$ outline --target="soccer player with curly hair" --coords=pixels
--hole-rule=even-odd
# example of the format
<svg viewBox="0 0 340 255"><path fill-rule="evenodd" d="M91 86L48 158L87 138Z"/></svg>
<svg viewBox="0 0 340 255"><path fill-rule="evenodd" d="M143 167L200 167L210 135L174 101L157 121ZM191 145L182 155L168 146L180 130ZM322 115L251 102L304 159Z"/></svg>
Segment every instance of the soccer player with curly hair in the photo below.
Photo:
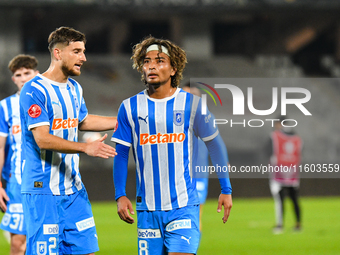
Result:
<svg viewBox="0 0 340 255"><path fill-rule="evenodd" d="M116 143L117 156L114 161L114 172L115 198L117 202L117 210L120 218L130 224L134 223L132 204L126 196L125 188L127 177L129 148L133 148L136 165L137 190L136 201L138 236L138 254L150 254L154 255L169 254L196 254L198 248L200 236L199 225L199 202L194 175L194 167L197 160L197 142L199 137L205 142L210 153L213 164L228 166L228 160L226 148L217 128L213 126L213 121L205 122L205 115L201 114L201 99L178 88L187 61L185 51L170 41L156 38L150 36L133 47L133 65L142 75L142 80L146 86L145 90L134 96L123 101L118 112L118 125L111 140ZM218 213L224 208L223 223L227 221L232 205L230 178L220 175L221 193L218 203Z"/></svg>

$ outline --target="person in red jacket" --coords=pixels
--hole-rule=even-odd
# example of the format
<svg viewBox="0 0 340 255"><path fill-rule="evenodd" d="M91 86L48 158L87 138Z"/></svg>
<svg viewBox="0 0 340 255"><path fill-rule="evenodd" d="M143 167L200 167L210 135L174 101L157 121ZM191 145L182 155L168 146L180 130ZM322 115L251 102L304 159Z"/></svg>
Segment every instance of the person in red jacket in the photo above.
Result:
<svg viewBox="0 0 340 255"><path fill-rule="evenodd" d="M287 194L293 202L296 222L294 229L294 231L301 231L301 212L298 197L300 182L298 170L298 166L301 161L301 155L303 143L301 137L294 133L293 128L283 127L282 124L283 118L281 118L275 122L275 129L271 134L270 141L268 147L268 153L270 155L270 163L274 168L270 176L270 189L274 199L276 216L276 225L272 231L276 234L280 234L283 230L284 198Z"/></svg>

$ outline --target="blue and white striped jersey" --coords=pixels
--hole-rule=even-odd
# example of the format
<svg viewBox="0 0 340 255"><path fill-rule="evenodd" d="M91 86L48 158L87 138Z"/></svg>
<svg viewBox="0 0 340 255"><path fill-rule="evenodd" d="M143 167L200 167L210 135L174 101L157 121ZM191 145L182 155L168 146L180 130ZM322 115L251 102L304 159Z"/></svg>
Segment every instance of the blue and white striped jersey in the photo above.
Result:
<svg viewBox="0 0 340 255"><path fill-rule="evenodd" d="M73 193L82 189L83 185L79 171L79 154L66 154L48 150L40 150L35 141L31 130L36 127L41 126L48 125L50 129L50 134L54 135L67 140L77 142L78 140L78 123L82 122L86 117L88 113L82 93L83 93L82 87L74 80L69 78L67 83L59 83L48 79L42 75L38 74L35 78L25 84L21 92L20 99L20 112L23 134L23 157L22 193L32 193L62 195L68 195Z"/></svg>
<svg viewBox="0 0 340 255"><path fill-rule="evenodd" d="M196 187L196 181L192 176L193 166L197 152L197 146L194 146L194 142L199 136L204 141L209 141L218 135L218 129L214 127L212 121L204 121L205 116L201 114L201 102L199 98L178 88L172 96L162 99L155 99L148 96L147 91L144 91L134 96L123 101L118 112L118 126L111 140L115 142L128 146L132 146L136 164L137 192L136 206L137 210L170 210L186 206L199 204Z"/></svg>
<svg viewBox="0 0 340 255"><path fill-rule="evenodd" d="M6 141L5 154L5 162L2 171L2 177L8 182L15 182L21 185L21 128L19 108L19 94L17 93L4 99L0 103L0 136L7 137Z"/></svg>

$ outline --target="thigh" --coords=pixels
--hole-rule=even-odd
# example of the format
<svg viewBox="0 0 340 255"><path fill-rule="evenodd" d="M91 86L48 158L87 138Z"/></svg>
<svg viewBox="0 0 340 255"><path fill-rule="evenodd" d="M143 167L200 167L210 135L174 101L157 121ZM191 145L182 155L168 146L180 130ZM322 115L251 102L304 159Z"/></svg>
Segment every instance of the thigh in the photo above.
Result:
<svg viewBox="0 0 340 255"><path fill-rule="evenodd" d="M138 238L138 255L165 255L164 237L163 224L161 218L162 212L157 211L153 212L149 211L137 211L137 216Z"/></svg>
<svg viewBox="0 0 340 255"><path fill-rule="evenodd" d="M168 216L169 222L165 228L165 244L167 252L172 253L185 253L196 254L199 244L200 235L199 226L199 205L189 206L170 211Z"/></svg>
<svg viewBox="0 0 340 255"><path fill-rule="evenodd" d="M60 218L62 221L63 231L61 234L61 244L60 251L64 254L86 254L93 253L99 250L98 243L98 239L94 220L91 205L89 201L87 193L85 189L80 190L82 191L76 193L69 196L67 200L63 200L62 204L63 210L60 214Z"/></svg>

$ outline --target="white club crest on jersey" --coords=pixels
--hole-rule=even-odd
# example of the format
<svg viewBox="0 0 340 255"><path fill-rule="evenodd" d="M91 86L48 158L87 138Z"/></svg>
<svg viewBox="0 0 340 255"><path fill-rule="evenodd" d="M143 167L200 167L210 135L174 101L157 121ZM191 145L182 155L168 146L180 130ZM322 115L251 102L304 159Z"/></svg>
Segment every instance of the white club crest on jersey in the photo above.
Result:
<svg viewBox="0 0 340 255"><path fill-rule="evenodd" d="M174 110L173 116L174 122L175 125L179 126L183 124L184 122L184 110Z"/></svg>

